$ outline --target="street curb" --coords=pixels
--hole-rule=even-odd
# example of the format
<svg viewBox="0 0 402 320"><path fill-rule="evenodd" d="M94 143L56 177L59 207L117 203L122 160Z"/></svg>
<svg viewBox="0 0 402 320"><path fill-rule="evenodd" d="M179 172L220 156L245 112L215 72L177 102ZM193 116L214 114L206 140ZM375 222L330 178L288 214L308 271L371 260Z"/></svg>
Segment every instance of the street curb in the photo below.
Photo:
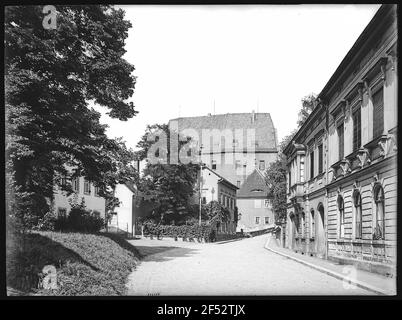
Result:
<svg viewBox="0 0 402 320"><path fill-rule="evenodd" d="M267 243L271 240L270 236L265 243L264 248L274 253L295 261L323 273L356 286L363 289L367 290L380 295L395 295L395 294L372 286L368 284L348 277L344 275L338 273L316 265L310 263L294 257L281 252L275 250L269 247Z"/></svg>

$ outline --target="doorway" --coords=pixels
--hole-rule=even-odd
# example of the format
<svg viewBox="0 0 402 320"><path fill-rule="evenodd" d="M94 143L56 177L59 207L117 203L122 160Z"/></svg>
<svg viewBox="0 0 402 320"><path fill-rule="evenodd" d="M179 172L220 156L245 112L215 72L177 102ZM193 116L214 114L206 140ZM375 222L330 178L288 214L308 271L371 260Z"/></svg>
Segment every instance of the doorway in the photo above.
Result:
<svg viewBox="0 0 402 320"><path fill-rule="evenodd" d="M315 215L317 220L315 224L316 230L315 235L316 233L317 246L316 244L317 255L318 257L325 258L326 251L326 247L325 226L325 217L324 206L320 202L317 209L319 214Z"/></svg>

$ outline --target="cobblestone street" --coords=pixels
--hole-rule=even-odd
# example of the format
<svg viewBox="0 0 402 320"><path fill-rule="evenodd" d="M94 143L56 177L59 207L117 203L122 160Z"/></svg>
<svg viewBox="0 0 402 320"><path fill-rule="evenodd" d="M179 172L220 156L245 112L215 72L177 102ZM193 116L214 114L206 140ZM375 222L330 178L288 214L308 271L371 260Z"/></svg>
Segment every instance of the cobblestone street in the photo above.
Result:
<svg viewBox="0 0 402 320"><path fill-rule="evenodd" d="M252 238L222 243L201 244L167 240L160 241L144 239L130 241L145 257L137 269L129 276L128 295L274 295L372 295L373 293L353 286L349 286L342 281L276 254L265 249L264 245L267 239L267 235Z"/></svg>

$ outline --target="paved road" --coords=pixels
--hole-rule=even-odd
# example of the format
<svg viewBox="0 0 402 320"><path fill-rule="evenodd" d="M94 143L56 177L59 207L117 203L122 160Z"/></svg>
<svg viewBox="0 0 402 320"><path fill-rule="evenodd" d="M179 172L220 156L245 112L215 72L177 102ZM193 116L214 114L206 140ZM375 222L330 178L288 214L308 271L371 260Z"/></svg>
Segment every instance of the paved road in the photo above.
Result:
<svg viewBox="0 0 402 320"><path fill-rule="evenodd" d="M345 288L342 281L271 252L263 248L268 236L264 235L248 239L223 243L202 244L165 240L132 240L131 243L136 246L145 257L137 269L129 276L128 289L128 295L254 295L371 295L372 293L359 288Z"/></svg>

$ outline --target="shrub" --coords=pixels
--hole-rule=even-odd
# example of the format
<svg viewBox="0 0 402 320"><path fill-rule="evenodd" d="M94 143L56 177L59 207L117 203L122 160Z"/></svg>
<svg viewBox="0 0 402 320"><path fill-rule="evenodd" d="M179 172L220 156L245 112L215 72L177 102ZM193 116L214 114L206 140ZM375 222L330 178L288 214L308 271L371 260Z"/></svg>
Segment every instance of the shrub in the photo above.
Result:
<svg viewBox="0 0 402 320"><path fill-rule="evenodd" d="M149 221L144 224L144 236L163 236L176 237L198 239L203 239L206 241L211 241L213 238L213 233L214 231L211 225L204 224L200 225L182 225L178 226L174 225L158 225Z"/></svg>
<svg viewBox="0 0 402 320"><path fill-rule="evenodd" d="M79 205L74 205L67 216L61 215L56 219L54 229L58 231L83 232L97 232L101 230L104 225L104 220L95 213L88 210L81 204Z"/></svg>
<svg viewBox="0 0 402 320"><path fill-rule="evenodd" d="M56 214L52 211L48 211L43 217L38 220L38 224L33 228L34 230L47 231L51 231L55 230L55 226L56 224L57 218Z"/></svg>

